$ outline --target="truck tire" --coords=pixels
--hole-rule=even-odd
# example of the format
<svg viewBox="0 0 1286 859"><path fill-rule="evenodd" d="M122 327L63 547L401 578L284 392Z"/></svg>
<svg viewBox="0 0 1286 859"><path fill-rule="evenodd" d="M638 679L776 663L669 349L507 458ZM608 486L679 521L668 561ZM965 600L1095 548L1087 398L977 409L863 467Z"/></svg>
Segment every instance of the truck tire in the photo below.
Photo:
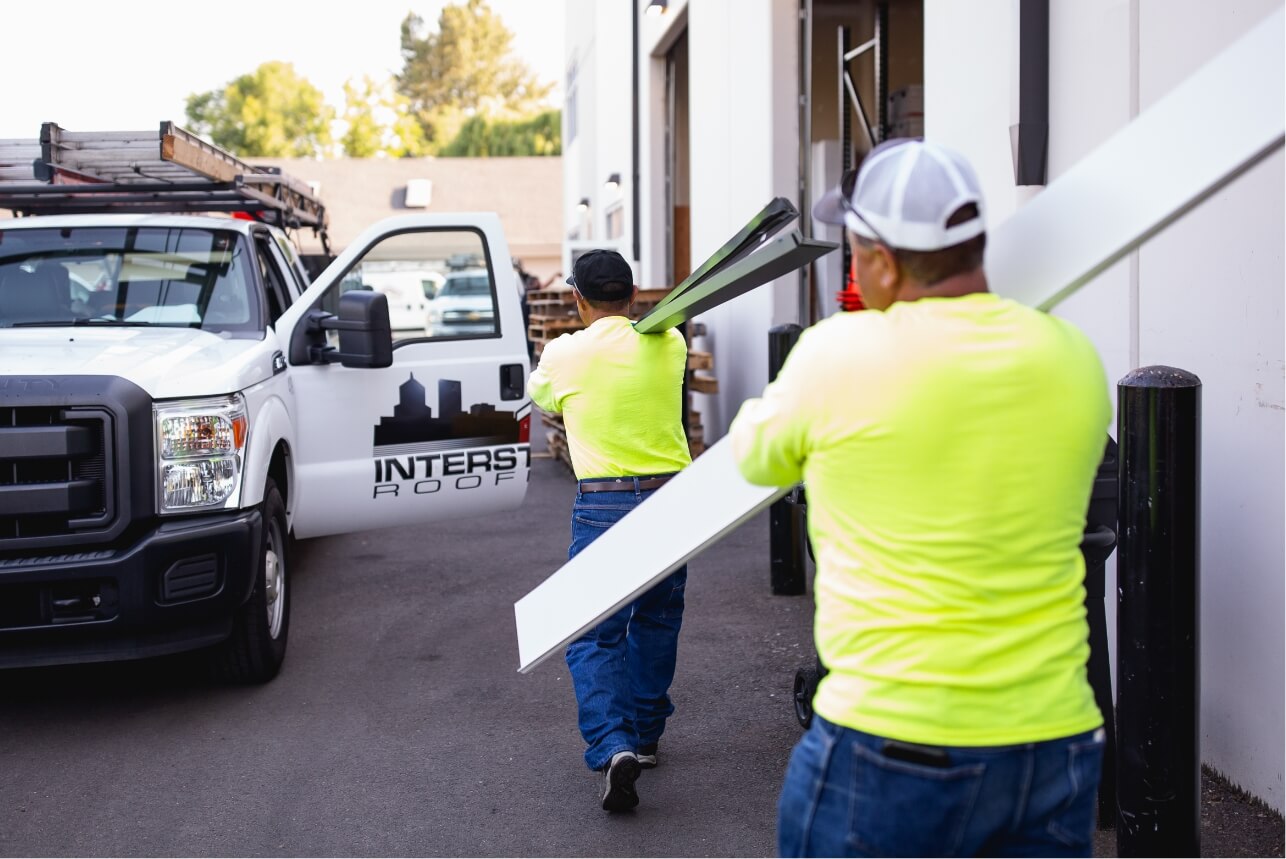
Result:
<svg viewBox="0 0 1286 859"><path fill-rule="evenodd" d="M212 667L217 678L230 682L246 684L264 683L276 677L285 656L290 612L288 550L288 536L285 507L274 480L268 477L262 505L263 526L254 587L249 600L238 609L233 631L227 640L212 651Z"/></svg>

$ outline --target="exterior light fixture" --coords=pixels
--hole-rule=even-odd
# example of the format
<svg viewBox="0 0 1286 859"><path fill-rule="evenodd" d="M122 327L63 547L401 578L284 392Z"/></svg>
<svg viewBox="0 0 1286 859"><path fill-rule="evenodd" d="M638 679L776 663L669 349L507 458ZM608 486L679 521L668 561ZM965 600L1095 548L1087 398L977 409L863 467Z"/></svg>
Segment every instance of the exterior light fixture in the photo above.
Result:
<svg viewBox="0 0 1286 859"><path fill-rule="evenodd" d="M578 206L578 210L582 212L588 211L590 207L590 201L588 197L584 197L579 200Z"/></svg>
<svg viewBox="0 0 1286 859"><path fill-rule="evenodd" d="M619 189L621 181L620 173L613 173L609 175L605 184L605 188L610 191L615 191Z"/></svg>
<svg viewBox="0 0 1286 859"><path fill-rule="evenodd" d="M650 0L645 10L645 14L651 16L659 16L663 14L667 11L668 4L668 0Z"/></svg>

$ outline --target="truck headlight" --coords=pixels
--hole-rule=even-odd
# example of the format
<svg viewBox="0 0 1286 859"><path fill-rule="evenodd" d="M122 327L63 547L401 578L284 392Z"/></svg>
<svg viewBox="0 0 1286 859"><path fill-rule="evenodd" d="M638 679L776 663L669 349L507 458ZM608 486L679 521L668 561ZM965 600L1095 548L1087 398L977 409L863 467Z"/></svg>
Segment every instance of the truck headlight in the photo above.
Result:
<svg viewBox="0 0 1286 859"><path fill-rule="evenodd" d="M213 508L236 507L239 500L244 451L248 435L248 417L244 398L240 394L234 396L161 403L154 406L158 476L158 512L162 514Z"/></svg>

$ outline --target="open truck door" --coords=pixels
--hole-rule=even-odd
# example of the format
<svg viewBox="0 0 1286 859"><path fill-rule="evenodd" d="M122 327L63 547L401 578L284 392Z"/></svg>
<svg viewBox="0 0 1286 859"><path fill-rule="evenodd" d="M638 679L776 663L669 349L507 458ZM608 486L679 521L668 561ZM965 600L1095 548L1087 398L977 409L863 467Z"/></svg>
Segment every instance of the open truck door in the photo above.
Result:
<svg viewBox="0 0 1286 859"><path fill-rule="evenodd" d="M289 501L291 525L297 536L310 537L484 514L516 508L524 499L529 476L531 403L525 392L530 366L509 252L496 214L407 215L382 221L361 234L325 271L282 318L279 330L288 336L289 351L280 367L289 374L288 390L296 420L295 449L291 452L295 491ZM434 319L423 331L390 333L386 297L372 286L390 275L437 280L462 266L487 278L471 306L462 313Z"/></svg>

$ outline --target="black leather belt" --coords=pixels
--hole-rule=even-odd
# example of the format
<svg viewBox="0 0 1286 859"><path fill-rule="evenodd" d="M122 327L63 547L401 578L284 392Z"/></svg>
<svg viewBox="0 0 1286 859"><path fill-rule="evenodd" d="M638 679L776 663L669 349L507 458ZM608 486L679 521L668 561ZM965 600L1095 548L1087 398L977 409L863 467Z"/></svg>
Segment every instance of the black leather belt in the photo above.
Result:
<svg viewBox="0 0 1286 859"><path fill-rule="evenodd" d="M673 474L630 477L600 478L583 479L579 483L581 493L588 493L610 491L644 491L657 489L676 475Z"/></svg>

